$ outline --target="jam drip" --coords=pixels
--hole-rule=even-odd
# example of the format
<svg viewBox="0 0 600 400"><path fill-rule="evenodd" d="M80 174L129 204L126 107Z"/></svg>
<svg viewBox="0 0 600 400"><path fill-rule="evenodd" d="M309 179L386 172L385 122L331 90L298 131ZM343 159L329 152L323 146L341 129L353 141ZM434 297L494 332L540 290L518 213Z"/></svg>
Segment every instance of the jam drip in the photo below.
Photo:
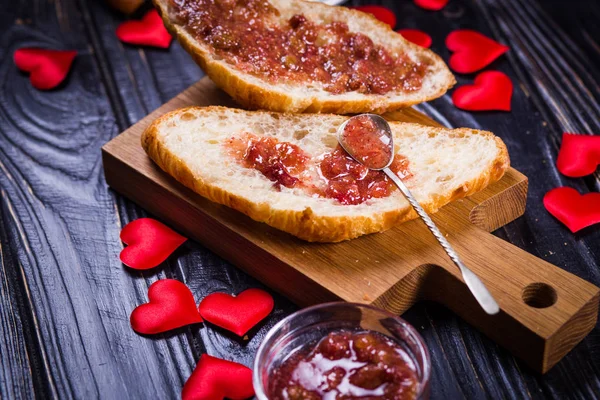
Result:
<svg viewBox="0 0 600 400"><path fill-rule="evenodd" d="M354 91L369 94L383 94L397 90L407 92L419 90L429 62L425 60L414 61L405 55L393 55L383 47L374 43L368 36L350 31L345 23L336 21L326 24L314 23L301 14L295 15L287 21L281 20L279 11L266 0L171 0L172 9L178 21L198 40L212 46L216 54L237 68L273 83L280 81L305 83L312 81L321 82L327 91L337 94Z"/></svg>
<svg viewBox="0 0 600 400"><path fill-rule="evenodd" d="M296 352L271 372L269 383L269 398L274 400L361 399L392 399L396 400L415 399L418 394L418 378L414 363L406 351L399 345L383 335L372 331L349 332L344 330L330 333L317 344L307 345Z"/></svg>
<svg viewBox="0 0 600 400"><path fill-rule="evenodd" d="M231 137L226 145L230 154L241 163L244 167L258 170L267 178L273 182L277 188L284 186L288 188L301 188L311 195L335 199L345 205L353 205L360 204L372 198L380 198L389 196L396 189L394 185L383 172L370 170L354 160L339 146L333 151L320 156L320 162L310 157L298 146L288 142L280 142L275 138L255 135L250 133L244 133L238 137ZM411 176L408 160L398 153L390 167L393 171L406 177ZM313 183L313 176L319 176L317 184Z"/></svg>

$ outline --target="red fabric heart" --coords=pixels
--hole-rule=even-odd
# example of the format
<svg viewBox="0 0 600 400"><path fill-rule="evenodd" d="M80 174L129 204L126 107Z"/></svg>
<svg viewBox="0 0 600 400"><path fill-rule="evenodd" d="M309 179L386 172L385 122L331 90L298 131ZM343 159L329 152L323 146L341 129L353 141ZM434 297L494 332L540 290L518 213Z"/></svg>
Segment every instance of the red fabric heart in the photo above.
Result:
<svg viewBox="0 0 600 400"><path fill-rule="evenodd" d="M22 48L15 51L14 56L14 61L17 67L21 70L30 73L30 81L33 87L42 90L47 90L52 89L59 85L66 77L69 72L77 52L75 51L65 51L30 48Z"/></svg>
<svg viewBox="0 0 600 400"><path fill-rule="evenodd" d="M160 333L191 324L202 322L202 319L198 312L193 295L187 286L182 282L172 279L165 279L157 281L150 286L148 293L149 302L141 305L134 309L130 317L130 322L133 330L141 334L153 334Z"/></svg>
<svg viewBox="0 0 600 400"><path fill-rule="evenodd" d="M214 293L207 296L203 299L199 306L199 312L205 320L223 328L233 332L240 336L244 335L253 327L270 313L275 305L272 296L263 290L257 289L249 289L244 291L235 297L225 293Z"/></svg>
<svg viewBox="0 0 600 400"><path fill-rule="evenodd" d="M567 187L561 187L549 191L544 197L543 202L546 209L555 217L564 224L574 233L584 228L600 222L600 193L589 193L581 196L575 189Z"/></svg>
<svg viewBox="0 0 600 400"><path fill-rule="evenodd" d="M203 354L192 374L185 384L182 391L182 400L221 400L225 398L236 400L241 400L254 396L254 391L252 383L252 370L241 364L221 359Z"/></svg>
<svg viewBox="0 0 600 400"><path fill-rule="evenodd" d="M173 38L166 29L160 16L157 11L153 9L147 13L140 21L129 21L121 23L116 31L117 37L123 42L130 44L152 46L162 48L168 48Z"/></svg>
<svg viewBox="0 0 600 400"><path fill-rule="evenodd" d="M563 133L563 137L561 146L557 160L557 168L563 174L570 177L582 177L594 173L597 167L600 163L600 136L594 136L577 134Z"/></svg>
<svg viewBox="0 0 600 400"><path fill-rule="evenodd" d="M356 10L371 14L381 21L389 25L393 29L396 24L396 17L393 11L392 11L386 7L382 6L374 5L365 5L363 6L359 6L349 7Z"/></svg>
<svg viewBox="0 0 600 400"><path fill-rule="evenodd" d="M509 77L500 71L487 71L475 76L474 85L465 85L460 87L455 90L452 96L453 105L461 109L471 111L489 111L494 110L507 111L511 111L511 100L513 89L513 85Z"/></svg>
<svg viewBox="0 0 600 400"><path fill-rule="evenodd" d="M449 64L452 69L459 73L473 73L487 66L503 54L507 52L509 48L478 32L471 30L464 29L454 31L447 36L446 41L446 45L450 51L456 52L449 58Z"/></svg>
<svg viewBox="0 0 600 400"><path fill-rule="evenodd" d="M426 33L422 31L414 29L402 29L397 31L399 33L407 40L420 46L425 48L429 48L432 43L432 38Z"/></svg>
<svg viewBox="0 0 600 400"><path fill-rule="evenodd" d="M121 250L120 257L121 261L126 265L135 269L147 269L155 267L167 259L180 245L184 243L187 239L163 224L151 218L141 218L127 224L122 230L120 236L121 240L129 246Z"/></svg>
<svg viewBox="0 0 600 400"><path fill-rule="evenodd" d="M449 0L414 0L414 3L418 6L424 9L429 10L435 11L440 10L447 5L447 4Z"/></svg>

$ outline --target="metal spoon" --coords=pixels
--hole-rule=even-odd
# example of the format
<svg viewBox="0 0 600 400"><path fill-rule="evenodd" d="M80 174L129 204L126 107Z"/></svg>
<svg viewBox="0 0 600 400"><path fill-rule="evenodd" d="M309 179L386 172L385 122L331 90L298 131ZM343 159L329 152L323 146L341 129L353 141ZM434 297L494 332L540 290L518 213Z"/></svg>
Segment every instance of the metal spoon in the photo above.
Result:
<svg viewBox="0 0 600 400"><path fill-rule="evenodd" d="M372 170L381 170L394 182L444 249L450 258L460 270L463 278L468 287L485 312L491 315L495 314L499 312L499 307L497 303L481 280L467 267L463 263L454 249L441 232L430 217L417 201L399 176L389 168L394 158L393 136L389 125L386 120L378 115L372 114L362 114L351 118L346 121L338 128L337 135L338 142L351 157L363 165ZM378 165L367 165L377 163L377 159L369 161L367 156L358 154L360 150L354 149L351 143L347 143L347 138L345 134L347 124L357 118L363 118L368 117L375 127L375 134L378 134L386 153L389 157L381 157Z"/></svg>

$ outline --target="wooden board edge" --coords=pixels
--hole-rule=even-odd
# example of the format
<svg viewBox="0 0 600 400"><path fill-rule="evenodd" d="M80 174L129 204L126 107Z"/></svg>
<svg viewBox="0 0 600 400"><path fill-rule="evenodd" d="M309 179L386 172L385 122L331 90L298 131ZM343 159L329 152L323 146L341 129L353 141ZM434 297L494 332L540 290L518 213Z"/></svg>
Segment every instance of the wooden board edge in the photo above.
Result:
<svg viewBox="0 0 600 400"><path fill-rule="evenodd" d="M597 288L595 295L566 323L551 337L546 342L546 347L544 351L544 357L541 370L542 373L546 373L555 365L593 330L596 325L598 318L598 311L600 304L600 289Z"/></svg>
<svg viewBox="0 0 600 400"><path fill-rule="evenodd" d="M515 181L508 188L492 196L488 196L486 191L490 192L494 190L493 186L494 184L480 192L468 198L475 203L469 215L470 222L482 229L491 232L511 222L524 215L526 208L528 189L528 178L517 170L511 168L504 177ZM510 207L505 206L510 203Z"/></svg>

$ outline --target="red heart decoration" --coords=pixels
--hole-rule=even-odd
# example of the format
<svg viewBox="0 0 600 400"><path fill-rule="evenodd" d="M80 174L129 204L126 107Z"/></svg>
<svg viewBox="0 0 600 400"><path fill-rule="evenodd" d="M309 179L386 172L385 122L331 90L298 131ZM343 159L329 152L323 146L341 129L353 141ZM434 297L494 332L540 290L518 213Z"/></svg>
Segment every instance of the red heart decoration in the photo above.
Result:
<svg viewBox="0 0 600 400"><path fill-rule="evenodd" d="M456 52L450 58L449 63L450 67L455 71L459 73L473 73L487 66L503 54L507 52L509 48L478 32L471 30L464 29L454 31L447 36L446 41L446 45L450 51Z"/></svg>
<svg viewBox="0 0 600 400"><path fill-rule="evenodd" d="M371 14L380 21L385 23L389 25L393 29L396 24L396 17L393 11L383 6L373 5L366 5L362 6L358 6L350 7L356 10Z"/></svg>
<svg viewBox="0 0 600 400"><path fill-rule="evenodd" d="M202 322L202 319L198 312L193 295L187 286L181 282L173 279L165 279L157 281L150 286L148 293L149 302L141 305L134 309L130 317L130 322L133 330L141 334L153 334L160 333L191 324Z"/></svg>
<svg viewBox="0 0 600 400"><path fill-rule="evenodd" d="M120 258L123 263L131 268L144 270L155 267L167 259L180 245L184 243L187 239L163 224L151 218L141 218L127 224L122 230L120 236L121 240L129 246L121 250Z"/></svg>
<svg viewBox="0 0 600 400"><path fill-rule="evenodd" d="M173 38L166 29L160 16L157 11L153 9L147 13L140 21L129 21L121 23L116 30L117 37L123 42L130 44L152 46L162 48L168 48Z"/></svg>
<svg viewBox="0 0 600 400"><path fill-rule="evenodd" d="M447 4L449 0L414 0L414 3L418 6L424 9L429 10L436 11L440 10L447 5Z"/></svg>
<svg viewBox="0 0 600 400"><path fill-rule="evenodd" d="M589 193L581 196L575 189L567 187L561 187L549 191L544 197L543 202L546 209L555 217L564 224L574 233L584 228L600 222L600 193Z"/></svg>
<svg viewBox="0 0 600 400"><path fill-rule="evenodd" d="M69 72L77 52L75 51L68 51L52 50L33 48L22 48L15 51L14 56L14 61L17 67L21 70L30 73L30 81L33 87L42 90L46 90L54 88L60 84L66 77Z"/></svg>
<svg viewBox="0 0 600 400"><path fill-rule="evenodd" d="M426 33L422 31L415 29L402 29L397 31L399 33L407 40L420 46L425 48L429 48L432 43L432 38Z"/></svg>
<svg viewBox="0 0 600 400"><path fill-rule="evenodd" d="M254 391L252 381L252 370L245 366L234 362L221 359L205 354L203 354L192 374L185 384L182 391L182 400L221 400L225 398L236 400L241 400L254 396Z"/></svg>
<svg viewBox="0 0 600 400"><path fill-rule="evenodd" d="M505 74L499 71L487 71L475 76L474 85L465 85L460 87L455 90L452 96L453 105L461 109L471 111L489 111L494 110L507 111L511 111L511 100L513 89L513 85L509 77Z"/></svg>
<svg viewBox="0 0 600 400"><path fill-rule="evenodd" d="M239 336L243 336L253 327L270 313L275 305L272 296L263 290L257 289L249 289L244 291L235 297L225 293L214 293L207 296L203 299L199 306L199 312L204 319L216 325L233 332Z"/></svg>
<svg viewBox="0 0 600 400"><path fill-rule="evenodd" d="M600 136L596 136L576 134L564 133L561 146L557 160L557 168L563 174L570 177L582 177L594 173L597 167L600 163Z"/></svg>

